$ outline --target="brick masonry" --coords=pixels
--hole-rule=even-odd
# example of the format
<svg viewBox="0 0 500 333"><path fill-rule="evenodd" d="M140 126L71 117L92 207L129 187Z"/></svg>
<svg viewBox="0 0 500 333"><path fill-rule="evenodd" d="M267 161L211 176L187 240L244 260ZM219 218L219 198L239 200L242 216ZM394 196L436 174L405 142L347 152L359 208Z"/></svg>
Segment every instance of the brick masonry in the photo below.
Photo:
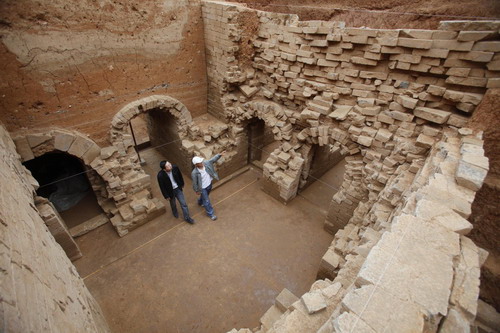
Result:
<svg viewBox="0 0 500 333"><path fill-rule="evenodd" d="M318 275L320 279L311 288L311 295L305 295L282 315L273 307L263 316L261 332L309 331L328 332L358 331L437 331L440 323L449 329L462 329L473 322L479 289L479 269L485 258L485 252L474 245L466 236L472 226L466 221L476 191L481 186L488 169L488 163L484 156L481 133L474 133L465 126L487 89L497 86L500 40L491 38L498 35L499 22L442 22L438 30L348 28L343 22L301 21L294 15L263 12L215 1L203 1L204 26L217 26L218 38L213 38L213 31L206 32L208 48L217 50L219 62L207 62L208 71L218 83L210 94L224 105L211 111L244 131L249 119L261 118L281 143L264 164L264 190L285 202L293 199L308 171L306 162L313 146L328 146L344 155L347 161L343 184L332 200L324 228L335 234L335 240L323 259ZM259 27L251 40L254 50L251 66L238 60L241 39L247 33L237 22L251 10ZM388 320L396 309L398 321ZM334 295L327 291L339 285Z"/></svg>
<svg viewBox="0 0 500 333"><path fill-rule="evenodd" d="M0 321L4 332L110 332L98 305L88 290L64 251L51 234L34 203L34 186L36 182L22 165L14 143L2 125L0 125L0 181L1 185L0 196L0 259Z"/></svg>

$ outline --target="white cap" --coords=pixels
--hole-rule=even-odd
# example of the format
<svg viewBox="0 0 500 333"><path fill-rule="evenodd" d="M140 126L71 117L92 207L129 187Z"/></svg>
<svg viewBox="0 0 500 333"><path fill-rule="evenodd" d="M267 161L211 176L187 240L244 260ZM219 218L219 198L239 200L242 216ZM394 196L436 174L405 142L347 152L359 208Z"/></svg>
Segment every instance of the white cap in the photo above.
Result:
<svg viewBox="0 0 500 333"><path fill-rule="evenodd" d="M201 163L205 160L201 157L195 156L194 158L193 156L192 163L195 164Z"/></svg>

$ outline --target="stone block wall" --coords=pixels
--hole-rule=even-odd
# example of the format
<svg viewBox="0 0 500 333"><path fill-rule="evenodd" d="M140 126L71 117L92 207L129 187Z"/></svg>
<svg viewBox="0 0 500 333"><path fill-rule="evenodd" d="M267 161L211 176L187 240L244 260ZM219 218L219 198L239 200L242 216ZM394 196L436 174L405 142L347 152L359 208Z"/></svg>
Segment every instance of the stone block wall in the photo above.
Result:
<svg viewBox="0 0 500 333"><path fill-rule="evenodd" d="M208 88L208 112L218 118L223 118L224 112L222 97L227 90L226 86L228 81L236 80L237 83L240 79L231 70L237 63L234 54L235 53L234 42L238 39L238 35L236 31L236 25L229 23L229 18L235 17L236 11L236 7L228 5L222 6L214 2L203 3L202 8L203 24L204 28L205 54L207 66Z"/></svg>
<svg viewBox="0 0 500 333"><path fill-rule="evenodd" d="M339 332L466 332L474 330L478 304L480 267L486 259L487 253L478 247L466 236L473 227L466 219L475 196L476 186L484 180L487 164L481 164L484 157L481 134L463 128L459 134L456 130L444 132L444 138L434 147L421 167L400 170L398 178L390 183L359 217L356 213L346 226L337 232L330 248L323 258L320 270L324 275L312 285L311 289L276 318L260 327L260 332L277 332L306 331L326 333ZM474 159L473 167L465 174L460 166L466 161ZM363 210L359 205L357 214Z"/></svg>
<svg viewBox="0 0 500 333"><path fill-rule="evenodd" d="M56 241L63 249L70 260L73 261L83 256L78 246L71 235L67 227L61 217L52 203L43 197L36 197L35 202L36 207L40 215L44 221L48 229Z"/></svg>
<svg viewBox="0 0 500 333"><path fill-rule="evenodd" d="M22 165L14 143L2 125L0 125L0 214L0 321L4 332L110 332L98 305L88 290L64 251L50 233L34 203L34 187L36 182Z"/></svg>
<svg viewBox="0 0 500 333"><path fill-rule="evenodd" d="M208 62L206 71L218 74L219 89L226 121L233 126L244 126L245 121L254 117L264 119L282 145L270 157L264 167L267 188L285 202L294 198L299 187L309 175L309 153L314 145L322 147L330 145L344 155L360 155L360 161L347 168L356 170L355 175L347 172L341 189L332 202L332 212L346 212L343 222L328 220L326 228L334 231L345 224L360 202L367 202L377 196L402 169L419 168L434 143L440 141L444 128L459 128L464 127L488 88L496 87L500 76L496 64L500 56L499 22L443 22L438 30L347 28L343 22L301 21L294 15L262 12L235 5L213 1L203 1L205 25L216 26L220 34L217 39L207 31L207 55L215 48L221 52L218 63ZM249 43L253 46L253 52L246 52ZM247 26L255 28L249 34Z"/></svg>
<svg viewBox="0 0 500 333"><path fill-rule="evenodd" d="M497 87L500 76L496 64L500 59L499 21L459 22L442 22L438 30L349 28L341 22L299 21L297 16L263 12L213 1L204 1L202 6L213 8L213 12L232 11L232 15L225 17L217 13L209 17L238 35L222 46L228 52L236 51L235 61L226 67L228 73L239 73L221 89L225 117L230 124L244 128L245 121L256 117L264 120L281 143L264 164L264 190L285 202L294 198L301 181L309 175L310 152L314 146L331 146L345 156L347 161L343 184L332 200L324 228L335 234L334 241L323 259L319 274L320 280L273 325L267 321L261 332L315 331L324 332L365 331L411 331L464 330L473 323L478 294L479 268L486 254L465 237L471 226L466 220L476 191L480 188L489 167L482 148L481 134L467 129L467 122L488 89ZM241 41L251 42L253 49L250 68L247 59L237 57L245 47ZM239 22L250 19L257 28L251 36ZM397 321L390 320L393 311L398 311ZM219 62L216 72L224 73Z"/></svg>

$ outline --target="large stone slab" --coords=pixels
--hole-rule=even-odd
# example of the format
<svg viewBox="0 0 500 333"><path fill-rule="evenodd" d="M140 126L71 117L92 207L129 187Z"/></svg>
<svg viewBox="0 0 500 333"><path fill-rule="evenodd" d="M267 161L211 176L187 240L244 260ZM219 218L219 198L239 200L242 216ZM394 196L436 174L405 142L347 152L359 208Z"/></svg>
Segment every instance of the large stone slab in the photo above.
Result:
<svg viewBox="0 0 500 333"><path fill-rule="evenodd" d="M461 216L446 206L436 202L424 199L422 199L417 202L415 213L416 216L423 219L427 219L453 231L459 234L465 235L469 233L472 229L472 224Z"/></svg>
<svg viewBox="0 0 500 333"><path fill-rule="evenodd" d="M479 294L480 275L479 254L479 250L472 240L464 236L461 236L461 253L458 259L458 264L455 270L455 279L451 296L450 303L459 307L463 311L465 312L469 320L473 320L475 318L477 311L477 305Z"/></svg>
<svg viewBox="0 0 500 333"><path fill-rule="evenodd" d="M424 329L425 316L420 307L410 301L403 300L373 285L367 285L349 292L342 301L342 306L346 308L357 316L361 318L365 323L378 332L422 332Z"/></svg>
<svg viewBox="0 0 500 333"><path fill-rule="evenodd" d="M69 149L68 148L68 153L77 157L81 158L89 149L94 143L92 141L85 137L77 134L76 138Z"/></svg>
<svg viewBox="0 0 500 333"><path fill-rule="evenodd" d="M471 190L476 191L480 189L486 176L488 171L485 169L466 162L462 160L460 160L456 171L455 178L458 184Z"/></svg>
<svg viewBox="0 0 500 333"><path fill-rule="evenodd" d="M333 323L333 328L335 333L346 333L350 332L363 333L374 333L376 332L361 319L353 314L348 312L345 312L335 319Z"/></svg>
<svg viewBox="0 0 500 333"><path fill-rule="evenodd" d="M61 131L56 130L55 132L54 130L54 148L61 151L66 152L69 150L72 144L76 137L72 134Z"/></svg>
<svg viewBox="0 0 500 333"><path fill-rule="evenodd" d="M301 297L302 302L306 308L309 314L313 314L320 311L325 309L327 305L324 297L320 291L313 291L305 294Z"/></svg>
<svg viewBox="0 0 500 333"><path fill-rule="evenodd" d="M444 111L436 109L425 107L416 107L414 111L414 115L420 118L439 124L443 124L447 121L451 114L451 112Z"/></svg>
<svg viewBox="0 0 500 333"><path fill-rule="evenodd" d="M32 150L25 136L21 137L19 137L14 139L14 140L16 147L17 153L20 155L23 162L28 161L34 159L34 155Z"/></svg>
<svg viewBox="0 0 500 333"><path fill-rule="evenodd" d="M266 312L260 319L260 323L263 325L266 330L269 330L278 319L279 319L282 314L282 312L277 306L273 305Z"/></svg>
<svg viewBox="0 0 500 333"><path fill-rule="evenodd" d="M276 300L275 305L283 312L287 311L292 305L294 303L300 299L287 289L285 287L281 292L276 298Z"/></svg>
<svg viewBox="0 0 500 333"><path fill-rule="evenodd" d="M446 315L448 307L448 301L453 278L453 258L452 253L445 253L456 248L455 244L440 246L436 243L439 238L445 238L441 235L437 237L430 234L433 230L425 227L414 219L408 220L405 227L394 232L386 232L376 246L373 247L360 271L356 282L358 285L373 284L379 286L389 293L404 300L411 300L421 306L431 315L435 316L439 314ZM425 241L428 236L431 241Z"/></svg>

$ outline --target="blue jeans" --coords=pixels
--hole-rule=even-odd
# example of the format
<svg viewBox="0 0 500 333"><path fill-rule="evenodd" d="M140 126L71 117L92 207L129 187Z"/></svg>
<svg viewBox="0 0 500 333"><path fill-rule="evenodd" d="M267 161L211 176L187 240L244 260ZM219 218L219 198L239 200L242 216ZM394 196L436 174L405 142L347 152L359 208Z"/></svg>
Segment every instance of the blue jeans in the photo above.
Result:
<svg viewBox="0 0 500 333"><path fill-rule="evenodd" d="M198 204L204 206L205 208L206 214L211 218L214 214L214 210L211 204L209 197L209 193L211 192L212 188L212 184L209 185L209 186L203 189L202 188L201 194L198 200Z"/></svg>
<svg viewBox="0 0 500 333"><path fill-rule="evenodd" d="M187 203L186 203L182 189L178 188L177 188L173 190L174 196L170 198L170 204L172 211L173 215L178 218L178 213L176 205L176 199L178 200L181 206L182 211L184 220L186 220L190 218Z"/></svg>

